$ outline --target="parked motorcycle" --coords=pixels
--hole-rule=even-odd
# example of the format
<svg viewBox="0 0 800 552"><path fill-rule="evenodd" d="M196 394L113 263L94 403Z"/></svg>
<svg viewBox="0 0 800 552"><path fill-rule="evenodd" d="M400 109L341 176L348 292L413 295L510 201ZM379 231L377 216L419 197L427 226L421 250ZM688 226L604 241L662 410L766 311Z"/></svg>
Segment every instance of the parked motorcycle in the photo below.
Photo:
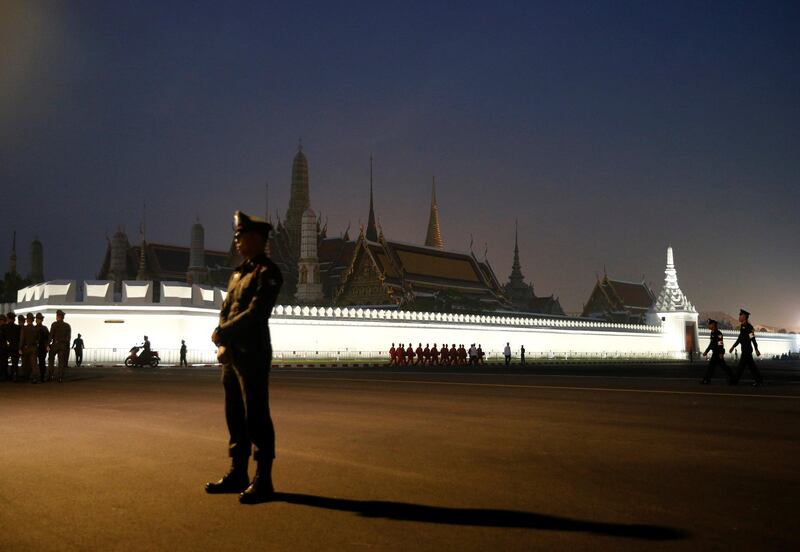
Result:
<svg viewBox="0 0 800 552"><path fill-rule="evenodd" d="M139 368L147 366L154 368L158 366L160 359L158 351L150 351L148 355L143 354L141 355L138 354L142 347L137 345L131 348L129 352L130 353L124 362L125 366L130 368L133 367L139 367Z"/></svg>

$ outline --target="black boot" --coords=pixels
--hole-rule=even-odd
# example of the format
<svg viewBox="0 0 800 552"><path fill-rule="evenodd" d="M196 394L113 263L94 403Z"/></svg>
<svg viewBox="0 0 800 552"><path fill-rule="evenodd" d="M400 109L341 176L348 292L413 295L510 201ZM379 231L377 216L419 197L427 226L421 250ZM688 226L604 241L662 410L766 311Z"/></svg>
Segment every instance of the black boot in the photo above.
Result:
<svg viewBox="0 0 800 552"><path fill-rule="evenodd" d="M248 459L246 456L244 459L233 459L229 472L216 482L210 482L206 483L205 488L206 492L210 494L240 493L247 488L250 482L247 471Z"/></svg>
<svg viewBox="0 0 800 552"><path fill-rule="evenodd" d="M257 461L256 473L251 484L240 494L239 501L243 504L256 504L270 501L274 496L274 489L271 475L273 459L261 460Z"/></svg>

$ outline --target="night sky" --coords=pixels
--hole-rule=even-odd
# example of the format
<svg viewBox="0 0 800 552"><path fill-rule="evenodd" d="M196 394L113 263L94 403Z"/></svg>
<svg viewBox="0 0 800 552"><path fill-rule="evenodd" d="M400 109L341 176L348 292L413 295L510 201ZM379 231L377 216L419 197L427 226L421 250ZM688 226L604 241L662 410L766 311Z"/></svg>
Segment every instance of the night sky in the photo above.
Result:
<svg viewBox="0 0 800 552"><path fill-rule="evenodd" d="M388 239L422 244L427 224L432 176L436 175L443 236L447 248L468 251L471 233L479 259L488 243L488 257L502 282L511 269L515 217L519 218L522 269L538 295L558 295L566 311L580 311L604 265L612 278L651 281L657 293L662 287L666 245L673 244L681 287L700 310L751 311L755 322L800 329L800 2L489 2L485 3L389 2L52 2L0 0L0 271L6 272L12 232L17 229L20 269L28 274L30 241L37 235L44 244L46 279L94 278L101 266L108 236L121 224L135 243L146 200L148 240L188 246L190 227L197 215L206 228L206 248L228 249L234 209L264 214L266 181L270 182L269 210L286 215L292 162L300 136L309 161L312 207L328 220L329 236L367 222L370 153L375 157L375 209Z"/></svg>

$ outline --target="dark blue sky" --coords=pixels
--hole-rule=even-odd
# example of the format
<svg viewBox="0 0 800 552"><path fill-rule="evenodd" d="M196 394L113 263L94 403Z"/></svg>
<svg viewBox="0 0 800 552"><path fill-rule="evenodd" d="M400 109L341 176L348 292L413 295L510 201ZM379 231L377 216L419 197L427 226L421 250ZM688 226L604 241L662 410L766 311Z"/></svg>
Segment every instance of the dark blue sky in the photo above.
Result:
<svg viewBox="0 0 800 552"><path fill-rule="evenodd" d="M556 294L568 311L580 310L604 264L611 276L634 281L644 274L660 290L667 243L674 245L681 286L699 308L735 312L743 304L756 321L800 328L799 255L800 211L800 4L793 2L614 2L414 3L26 2L0 2L0 183L4 195L0 232L7 255L12 229L18 231L21 266L27 271L29 241L37 234L44 244L46 278L92 278L100 268L107 234L123 224L136 241L143 200L148 200L148 237L153 241L188 245L190 226L197 214L205 225L208 248L227 248L231 214L236 208L264 212L264 181L270 181L270 209L286 213L291 163L300 136L310 163L312 206L328 218L332 235L367 219L368 155L375 155L376 212L389 239L424 241L432 175L436 175L445 245L467 250L472 233L479 258L488 242L489 258L502 281L509 275L513 243L513 219L519 217L523 271L539 294Z"/></svg>

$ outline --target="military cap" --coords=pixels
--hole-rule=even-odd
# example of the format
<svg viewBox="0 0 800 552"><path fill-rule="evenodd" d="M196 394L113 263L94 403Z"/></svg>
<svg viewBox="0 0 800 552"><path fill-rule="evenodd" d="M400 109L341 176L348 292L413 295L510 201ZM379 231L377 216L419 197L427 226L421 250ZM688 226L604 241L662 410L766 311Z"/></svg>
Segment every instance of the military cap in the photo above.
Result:
<svg viewBox="0 0 800 552"><path fill-rule="evenodd" d="M269 223L262 219L257 217L247 215L242 212L237 210L234 214L234 220L235 232L238 234L253 231L257 231L267 238L272 227Z"/></svg>
<svg viewBox="0 0 800 552"><path fill-rule="evenodd" d="M709 318L707 322L708 325L713 324L717 324L718 322L716 320Z"/></svg>
<svg viewBox="0 0 800 552"><path fill-rule="evenodd" d="M63 310L59 309L56 312L57 315L63 315L61 316L65 315L65 312Z"/></svg>
<svg viewBox="0 0 800 552"><path fill-rule="evenodd" d="M36 320L37 319L44 319L44 315L40 312L35 315Z"/></svg>
<svg viewBox="0 0 800 552"><path fill-rule="evenodd" d="M748 317L750 316L750 313L747 311L743 309L740 309L740 315L744 315Z"/></svg>
<svg viewBox="0 0 800 552"><path fill-rule="evenodd" d="M35 319L33 314L29 312L26 316L26 319L31 320Z"/></svg>

